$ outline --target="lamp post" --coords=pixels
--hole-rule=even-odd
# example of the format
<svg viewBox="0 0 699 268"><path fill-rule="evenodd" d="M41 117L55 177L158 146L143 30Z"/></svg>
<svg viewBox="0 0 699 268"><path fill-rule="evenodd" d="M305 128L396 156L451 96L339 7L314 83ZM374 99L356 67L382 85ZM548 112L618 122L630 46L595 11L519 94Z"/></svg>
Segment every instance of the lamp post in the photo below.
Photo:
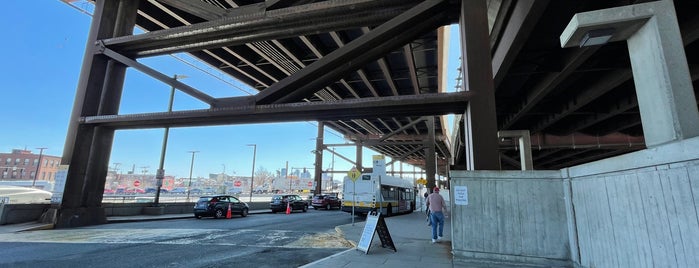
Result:
<svg viewBox="0 0 699 268"><path fill-rule="evenodd" d="M333 147L332 159L331 164L331 170L332 172L330 174L331 181L330 186L330 192L334 192L334 177L333 179L334 171L335 153L335 148Z"/></svg>
<svg viewBox="0 0 699 268"><path fill-rule="evenodd" d="M255 162L256 158L256 144L247 144L247 146L253 146L253 153L252 170L250 188L250 192L249 201L252 202L252 198L254 179Z"/></svg>
<svg viewBox="0 0 699 268"><path fill-rule="evenodd" d="M199 152L200 151L187 151L192 154L191 161L189 179L189 181L187 189L187 201L189 201L190 197L191 187L192 181L192 177L194 158L195 154Z"/></svg>
<svg viewBox="0 0 699 268"><path fill-rule="evenodd" d="M38 176L38 174L39 168L41 164L41 160L43 152L44 149L48 149L45 147L38 147L40 148L35 148L40 150L40 152L37 165L35 172L34 178L33 179L32 188L36 187L35 186L36 179Z"/></svg>
<svg viewBox="0 0 699 268"><path fill-rule="evenodd" d="M156 173L156 193L154 201L154 206L159 206L159 199L164 177L164 160L166 152L169 133L169 127L165 127L164 135L163 140L161 151L160 160L158 169ZM168 108L167 112L171 112L172 110L174 100L175 88L174 86L171 86L171 90L169 99ZM179 75L175 74L173 77L174 80L177 80L179 78L188 78L184 75Z"/></svg>

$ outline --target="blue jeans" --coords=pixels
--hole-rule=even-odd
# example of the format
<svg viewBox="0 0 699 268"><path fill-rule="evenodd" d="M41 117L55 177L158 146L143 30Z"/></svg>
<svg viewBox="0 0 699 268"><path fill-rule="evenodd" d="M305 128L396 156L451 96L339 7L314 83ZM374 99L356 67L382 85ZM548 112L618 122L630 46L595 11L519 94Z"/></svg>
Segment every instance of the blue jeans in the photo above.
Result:
<svg viewBox="0 0 699 268"><path fill-rule="evenodd" d="M432 230L432 238L437 240L438 236L443 236L444 222L444 215L442 211L431 211L430 214L430 218Z"/></svg>

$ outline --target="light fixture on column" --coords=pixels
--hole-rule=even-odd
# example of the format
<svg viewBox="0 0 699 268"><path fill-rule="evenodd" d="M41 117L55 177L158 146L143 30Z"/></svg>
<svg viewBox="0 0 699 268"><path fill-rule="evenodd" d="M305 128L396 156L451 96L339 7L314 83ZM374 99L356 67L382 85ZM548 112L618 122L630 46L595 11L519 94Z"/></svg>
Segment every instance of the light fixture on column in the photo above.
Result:
<svg viewBox="0 0 699 268"><path fill-rule="evenodd" d="M615 31L615 28L603 28L591 30L585 33L585 34L580 41L579 47L583 47L601 45L606 44L612 37Z"/></svg>

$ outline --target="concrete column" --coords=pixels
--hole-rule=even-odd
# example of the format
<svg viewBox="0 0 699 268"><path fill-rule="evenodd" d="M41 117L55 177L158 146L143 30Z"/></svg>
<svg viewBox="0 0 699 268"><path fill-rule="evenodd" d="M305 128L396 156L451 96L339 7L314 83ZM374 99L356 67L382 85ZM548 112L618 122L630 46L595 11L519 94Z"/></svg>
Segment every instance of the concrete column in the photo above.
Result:
<svg viewBox="0 0 699 268"><path fill-rule="evenodd" d="M462 68L465 91L478 91L469 103L464 115L465 129L467 170L499 170L500 166L498 150L497 130L495 105L494 86L492 69L482 67L492 65L490 49L486 0L461 1L461 11L460 24L462 51Z"/></svg>
<svg viewBox="0 0 699 268"><path fill-rule="evenodd" d="M322 188L322 179L323 155L324 147L323 149L324 143L324 122L318 120L318 131L316 139L315 160L315 166L314 170L315 180L315 185L314 194L321 194Z"/></svg>
<svg viewBox="0 0 699 268"><path fill-rule="evenodd" d="M509 131L498 131L498 137L501 138L507 137L510 138L517 138L518 140L520 154L520 158L521 170L532 170L533 168L532 158L531 151L531 143L530 134L529 130L513 130Z"/></svg>
<svg viewBox="0 0 699 268"><path fill-rule="evenodd" d="M670 142L699 136L699 114L680 31L672 1L661 1L655 5L655 16L651 17L646 24L627 40L644 133L646 145L651 147Z"/></svg>
<svg viewBox="0 0 699 268"><path fill-rule="evenodd" d="M612 31L607 37L609 42L627 40L632 68L646 144L649 148L671 142L699 136L699 114L680 31L673 2L668 0L639 4L581 13L574 16L560 37L562 47L585 46L586 37L596 30Z"/></svg>

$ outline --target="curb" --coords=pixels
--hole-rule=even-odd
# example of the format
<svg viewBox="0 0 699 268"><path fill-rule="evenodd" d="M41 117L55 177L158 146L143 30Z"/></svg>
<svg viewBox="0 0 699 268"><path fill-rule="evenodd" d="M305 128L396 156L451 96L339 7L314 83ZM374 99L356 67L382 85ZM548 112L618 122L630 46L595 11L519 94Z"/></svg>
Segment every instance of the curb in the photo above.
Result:
<svg viewBox="0 0 699 268"><path fill-rule="evenodd" d="M29 227L17 230L14 232L36 231L37 230L49 230L54 229L54 224L41 224L41 225Z"/></svg>

